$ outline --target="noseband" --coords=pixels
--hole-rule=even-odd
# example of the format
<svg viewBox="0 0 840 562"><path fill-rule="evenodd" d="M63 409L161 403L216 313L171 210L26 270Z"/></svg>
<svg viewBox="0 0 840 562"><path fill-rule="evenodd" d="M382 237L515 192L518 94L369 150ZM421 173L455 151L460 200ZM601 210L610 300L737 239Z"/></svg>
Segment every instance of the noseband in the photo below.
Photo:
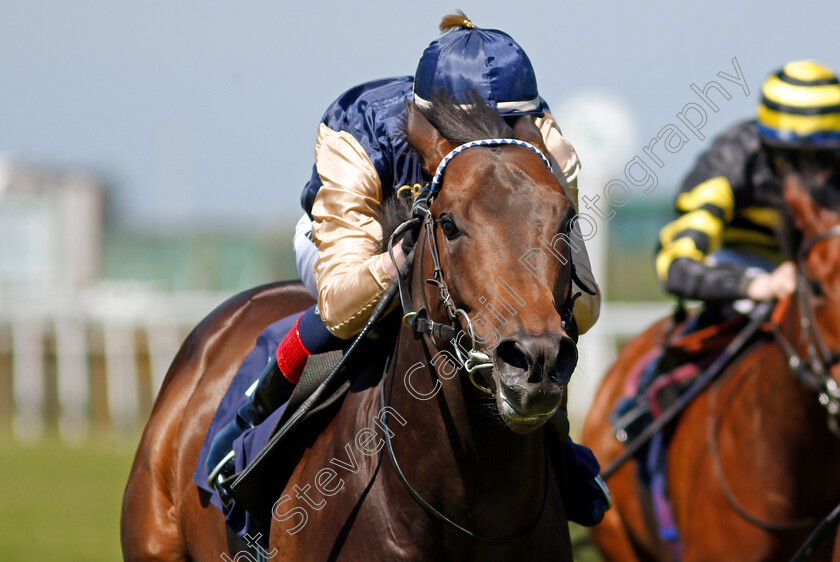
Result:
<svg viewBox="0 0 840 562"><path fill-rule="evenodd" d="M840 224L826 231L804 241L797 253L797 297L800 309L800 325L807 352L807 358L801 357L790 342L782 335L778 325L773 326L774 334L786 356L790 367L804 384L817 393L819 403L827 410L829 428L834 433L840 436L840 388L830 373L830 369L840 361L840 352L829 350L822 335L816 325L813 306L814 290L806 272L806 260L813 247L826 239L840 237Z"/></svg>

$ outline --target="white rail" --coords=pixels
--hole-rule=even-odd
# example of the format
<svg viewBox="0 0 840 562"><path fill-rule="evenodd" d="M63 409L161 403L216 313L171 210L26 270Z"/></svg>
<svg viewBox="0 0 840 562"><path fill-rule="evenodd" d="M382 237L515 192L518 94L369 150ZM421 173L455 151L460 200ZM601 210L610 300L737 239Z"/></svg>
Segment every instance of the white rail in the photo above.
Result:
<svg viewBox="0 0 840 562"><path fill-rule="evenodd" d="M68 441L77 441L88 436L94 410L107 410L107 423L113 430L132 431L147 413L140 408L150 403L183 339L193 326L229 295L206 293L164 293L142 289L108 288L74 293L0 293L0 381L11 385L13 412L5 412L7 420L10 413L14 434L24 440L35 440L44 433L46 420L57 417L59 434ZM55 387L58 414L49 411L48 389ZM105 406L94 405L93 396L104 396ZM141 369L148 380L141 385ZM105 375L96 377L96 365ZM105 390L92 387L104 383Z"/></svg>

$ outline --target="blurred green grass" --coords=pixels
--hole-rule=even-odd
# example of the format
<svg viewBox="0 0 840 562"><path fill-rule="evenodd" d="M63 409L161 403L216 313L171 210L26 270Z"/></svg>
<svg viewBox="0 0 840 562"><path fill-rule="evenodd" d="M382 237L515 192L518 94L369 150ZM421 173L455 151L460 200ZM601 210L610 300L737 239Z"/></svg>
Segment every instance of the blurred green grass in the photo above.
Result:
<svg viewBox="0 0 840 562"><path fill-rule="evenodd" d="M52 437L34 445L24 445L0 436L0 560L7 562L38 560L82 561L88 562L121 560L119 525L121 499L137 441L128 439L120 443L96 441L77 446L69 446ZM571 528L576 562L597 562L601 560L584 529L572 523Z"/></svg>
<svg viewBox="0 0 840 562"><path fill-rule="evenodd" d="M575 562L602 562L603 559L590 538L586 528L580 526L570 522L570 534L572 540L573 552Z"/></svg>
<svg viewBox="0 0 840 562"><path fill-rule="evenodd" d="M119 525L121 500L137 440L128 440L120 443L94 442L75 447L66 445L55 439L46 439L35 445L22 445L6 437L0 439L0 561L41 560L84 561L88 562L121 560Z"/></svg>

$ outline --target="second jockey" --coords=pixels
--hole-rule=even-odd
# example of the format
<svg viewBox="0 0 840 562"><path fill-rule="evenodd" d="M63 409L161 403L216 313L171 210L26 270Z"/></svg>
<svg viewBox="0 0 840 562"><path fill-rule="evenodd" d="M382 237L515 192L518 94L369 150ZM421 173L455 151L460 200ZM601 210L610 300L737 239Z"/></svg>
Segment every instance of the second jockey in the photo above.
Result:
<svg viewBox="0 0 840 562"><path fill-rule="evenodd" d="M827 196L840 184L840 81L830 69L810 59L789 63L769 76L763 86L757 118L735 124L717 138L707 152L702 155L684 181L675 202L677 217L661 229L656 258L656 272L665 290L681 299L700 300L704 305L702 312L682 329L682 334L695 333L704 328L717 328L737 311L745 312L757 301L770 301L788 296L796 290L796 267L785 259L780 239L783 227L783 184L786 174L796 174L816 196ZM651 406L647 391L659 377L685 362L679 351L671 358L667 352L645 368L633 396L621 402L612 417L621 440L632 439L650 419ZM668 404L659 404L660 411ZM677 395L670 393L673 402Z"/></svg>

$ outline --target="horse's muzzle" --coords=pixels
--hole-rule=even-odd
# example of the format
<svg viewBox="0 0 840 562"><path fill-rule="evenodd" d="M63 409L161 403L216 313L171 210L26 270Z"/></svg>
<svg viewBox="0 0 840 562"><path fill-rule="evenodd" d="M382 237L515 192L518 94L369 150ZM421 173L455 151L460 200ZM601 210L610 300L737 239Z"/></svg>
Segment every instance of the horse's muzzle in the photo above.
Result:
<svg viewBox="0 0 840 562"><path fill-rule="evenodd" d="M574 340L563 334L560 338L548 336L507 338L500 343L494 353L494 377L497 389L497 405L506 424L516 433L526 433L534 430L551 417L560 405L568 382L577 363L577 349Z"/></svg>

